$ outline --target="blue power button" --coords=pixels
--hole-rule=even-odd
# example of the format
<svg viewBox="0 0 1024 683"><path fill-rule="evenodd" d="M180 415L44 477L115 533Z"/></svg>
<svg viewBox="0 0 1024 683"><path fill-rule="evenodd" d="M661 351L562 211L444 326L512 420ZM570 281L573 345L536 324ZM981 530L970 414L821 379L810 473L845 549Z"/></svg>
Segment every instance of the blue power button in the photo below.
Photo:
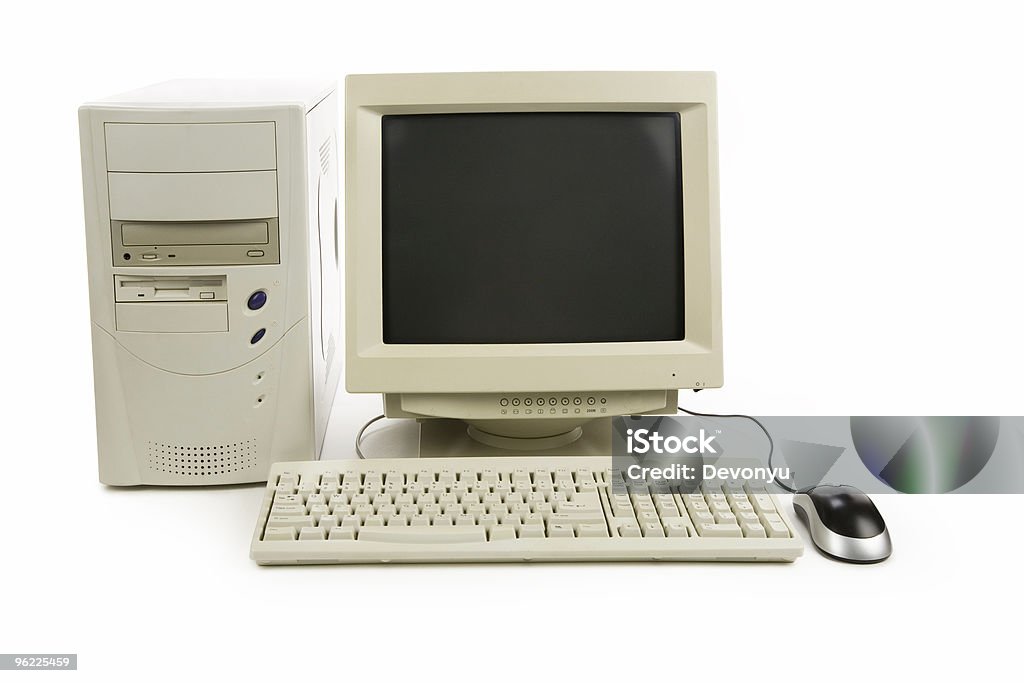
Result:
<svg viewBox="0 0 1024 683"><path fill-rule="evenodd" d="M251 310L258 310L264 306L267 300L267 292L260 290L251 294L247 302L247 307Z"/></svg>
<svg viewBox="0 0 1024 683"><path fill-rule="evenodd" d="M251 344L254 345L258 343L264 336L266 332L266 328L261 328L252 336L251 340Z"/></svg>

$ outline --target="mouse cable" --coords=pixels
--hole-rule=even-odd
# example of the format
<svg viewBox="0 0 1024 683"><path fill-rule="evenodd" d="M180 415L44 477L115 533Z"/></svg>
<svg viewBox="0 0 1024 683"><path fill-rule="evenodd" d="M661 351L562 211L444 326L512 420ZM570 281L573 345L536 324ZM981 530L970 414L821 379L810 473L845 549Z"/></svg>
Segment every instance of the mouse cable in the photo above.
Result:
<svg viewBox="0 0 1024 683"><path fill-rule="evenodd" d="M753 416L740 414L723 414L705 413L693 411L677 406L679 411L692 416L731 419L746 419L756 424L768 439L769 447L767 462L770 471L772 468L772 463L774 452L774 441L769 431L762 422ZM780 479L776 477L775 483L785 490L791 493L799 493L796 489Z"/></svg>
<svg viewBox="0 0 1024 683"><path fill-rule="evenodd" d="M361 445L365 431L373 424L385 418L385 414L381 414L366 422L359 430L355 439L355 451L359 459L367 459L361 449Z"/></svg>

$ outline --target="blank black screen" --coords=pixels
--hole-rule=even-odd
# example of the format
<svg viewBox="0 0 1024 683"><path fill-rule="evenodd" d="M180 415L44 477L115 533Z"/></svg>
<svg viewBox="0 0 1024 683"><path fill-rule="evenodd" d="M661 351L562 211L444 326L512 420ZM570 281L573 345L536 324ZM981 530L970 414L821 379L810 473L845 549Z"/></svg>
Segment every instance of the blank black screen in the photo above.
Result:
<svg viewBox="0 0 1024 683"><path fill-rule="evenodd" d="M383 336L388 344L440 344L561 343L679 340L684 338L681 147L679 115L670 113L503 113L497 114L385 115L382 121Z"/></svg>

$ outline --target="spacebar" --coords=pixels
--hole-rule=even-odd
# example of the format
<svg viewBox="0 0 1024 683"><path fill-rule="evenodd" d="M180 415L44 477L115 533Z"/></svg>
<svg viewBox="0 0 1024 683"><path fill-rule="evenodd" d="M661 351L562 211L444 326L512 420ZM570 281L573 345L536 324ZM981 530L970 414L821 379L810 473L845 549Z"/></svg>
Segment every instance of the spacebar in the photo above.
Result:
<svg viewBox="0 0 1024 683"><path fill-rule="evenodd" d="M359 541L389 542L396 543L419 543L423 544L440 543L486 542L486 528L481 526L451 527L441 527L421 526L413 527L391 526L389 527L364 527L359 529L357 539Z"/></svg>

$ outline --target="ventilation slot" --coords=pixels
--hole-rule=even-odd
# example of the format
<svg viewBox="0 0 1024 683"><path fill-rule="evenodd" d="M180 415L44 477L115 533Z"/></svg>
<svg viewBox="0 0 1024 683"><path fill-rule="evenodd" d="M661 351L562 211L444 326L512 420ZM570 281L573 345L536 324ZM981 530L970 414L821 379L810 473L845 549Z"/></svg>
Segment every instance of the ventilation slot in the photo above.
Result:
<svg viewBox="0 0 1024 683"><path fill-rule="evenodd" d="M148 468L153 471L199 479L241 472L255 468L257 456L257 439L251 439L234 443L214 445L181 445L147 441Z"/></svg>
<svg viewBox="0 0 1024 683"><path fill-rule="evenodd" d="M332 138L328 137L320 147L319 151L323 175L327 175L330 168L330 163L332 147Z"/></svg>

